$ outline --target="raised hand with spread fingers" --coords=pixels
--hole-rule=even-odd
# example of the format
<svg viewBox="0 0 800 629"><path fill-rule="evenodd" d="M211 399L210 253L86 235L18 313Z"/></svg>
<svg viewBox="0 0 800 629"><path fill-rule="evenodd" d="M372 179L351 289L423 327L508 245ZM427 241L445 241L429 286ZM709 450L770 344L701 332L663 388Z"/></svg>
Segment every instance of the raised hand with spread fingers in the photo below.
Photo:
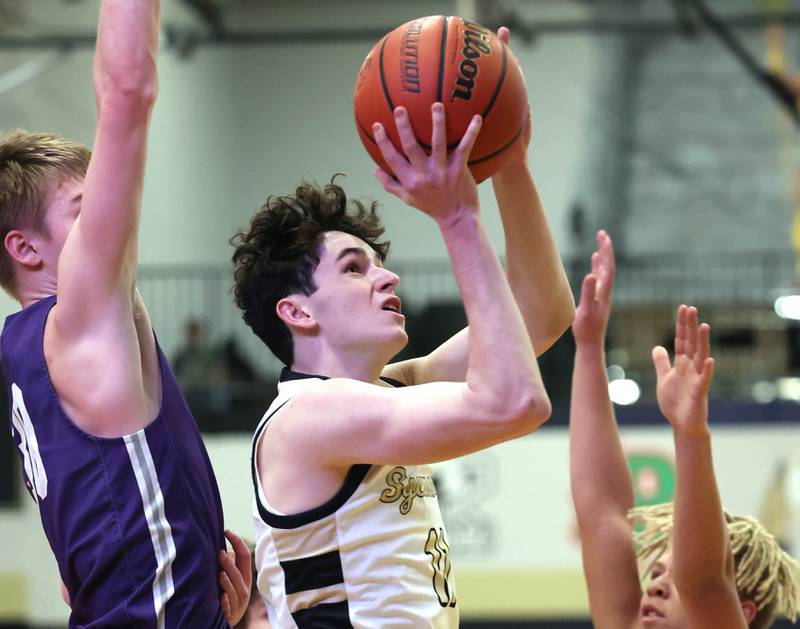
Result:
<svg viewBox="0 0 800 629"><path fill-rule="evenodd" d="M706 323L698 324L697 308L682 305L678 308L675 338L675 362L671 366L668 352L664 347L658 346L653 349L652 356L657 376L657 398L660 409L676 430L680 430L689 435L707 435L708 391L714 374L714 360L710 355L710 326Z"/></svg>

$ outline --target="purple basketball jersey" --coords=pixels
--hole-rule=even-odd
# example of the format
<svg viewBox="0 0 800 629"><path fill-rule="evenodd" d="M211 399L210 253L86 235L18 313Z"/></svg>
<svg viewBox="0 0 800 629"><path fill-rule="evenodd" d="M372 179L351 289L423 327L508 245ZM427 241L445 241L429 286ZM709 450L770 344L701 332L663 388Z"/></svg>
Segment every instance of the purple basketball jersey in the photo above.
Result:
<svg viewBox="0 0 800 629"><path fill-rule="evenodd" d="M42 300L7 318L0 340L0 356L9 394L12 435L22 462L26 484L39 507L43 527L72 602L69 627L192 628L229 628L220 605L218 550L225 547L222 507L216 482L202 439L161 349L157 347L162 379L162 405L158 415L146 428L122 438L98 438L83 431L65 414L50 380L43 353L43 337L46 318L56 300L55 296Z"/></svg>

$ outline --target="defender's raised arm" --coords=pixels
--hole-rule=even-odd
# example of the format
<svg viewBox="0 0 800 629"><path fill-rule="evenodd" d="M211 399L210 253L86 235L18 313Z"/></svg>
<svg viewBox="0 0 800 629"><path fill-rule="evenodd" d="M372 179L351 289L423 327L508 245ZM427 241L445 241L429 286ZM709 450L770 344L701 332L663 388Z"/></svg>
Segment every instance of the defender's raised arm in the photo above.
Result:
<svg viewBox="0 0 800 629"><path fill-rule="evenodd" d="M660 410L672 425L675 447L676 477L672 558L674 579L691 625L703 628L721 626L745 629L756 611L753 601L740 601L735 582L735 570L730 540L713 467L710 431L708 425L708 392L714 372L714 360L710 355L710 327L707 323L699 324L696 308L683 305L678 308L675 338L675 357L672 366L666 349L660 346L653 349L653 360L657 376L657 397Z"/></svg>
<svg viewBox="0 0 800 629"><path fill-rule="evenodd" d="M58 269L59 306L57 315L59 328L67 333L86 325L94 314L105 314L109 308L130 308L135 277L138 233L149 122L157 91L156 61L160 4L159 0L103 0L100 11L94 69L94 80L97 109L97 127L93 153L79 199L80 215L64 246Z"/></svg>
<svg viewBox="0 0 800 629"><path fill-rule="evenodd" d="M598 249L592 256L592 270L584 280L573 329L576 345L570 412L570 475L572 495L579 528L584 574L588 589L592 619L598 629L626 629L637 625L641 594L635 552L627 517L628 511L635 503L630 473L620 440L612 405L609 398L605 359L606 330L611 307L611 296L615 273L615 263L611 240L603 230L597 236Z"/></svg>

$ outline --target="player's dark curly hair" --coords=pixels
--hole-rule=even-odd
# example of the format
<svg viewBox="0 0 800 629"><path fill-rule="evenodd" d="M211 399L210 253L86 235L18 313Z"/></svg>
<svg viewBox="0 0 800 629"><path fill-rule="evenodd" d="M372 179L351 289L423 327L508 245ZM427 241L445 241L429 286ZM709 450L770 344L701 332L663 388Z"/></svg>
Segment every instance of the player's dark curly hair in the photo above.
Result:
<svg viewBox="0 0 800 629"><path fill-rule="evenodd" d="M348 201L344 189L332 182L323 188L313 183L301 182L293 195L269 197L252 219L248 230L239 232L230 239L230 244L236 248L233 255L235 302L242 311L243 320L283 363L290 368L294 358L292 337L287 325L277 316L276 307L279 300L291 294L311 295L317 289L312 276L320 259L321 236L328 231L346 232L365 241L384 262L388 253L389 242L376 242L384 231L377 215L377 202L371 202L368 206L357 200Z"/></svg>

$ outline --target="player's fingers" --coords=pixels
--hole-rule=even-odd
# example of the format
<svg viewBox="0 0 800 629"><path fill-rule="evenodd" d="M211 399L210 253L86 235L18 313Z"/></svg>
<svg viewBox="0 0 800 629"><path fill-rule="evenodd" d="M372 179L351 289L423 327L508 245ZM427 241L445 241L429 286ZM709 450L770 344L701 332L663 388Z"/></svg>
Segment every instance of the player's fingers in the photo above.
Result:
<svg viewBox="0 0 800 629"><path fill-rule="evenodd" d="M482 125L482 117L476 114L472 118L468 127L454 153L454 158L466 166L471 152Z"/></svg>
<svg viewBox="0 0 800 629"><path fill-rule="evenodd" d="M389 167L395 174L405 172L408 168L408 161L395 147L389 138L384 127L380 122L373 125L373 135L376 143L384 159Z"/></svg>
<svg viewBox="0 0 800 629"><path fill-rule="evenodd" d="M240 537L230 530L226 530L225 535L233 547L235 566L241 578L240 582L235 582L240 595L249 598L252 582L252 559L250 550L246 543Z"/></svg>
<svg viewBox="0 0 800 629"><path fill-rule="evenodd" d="M693 361L697 352L698 336L698 324L697 309L693 306L688 308L687 314L686 333L686 343L685 350L687 358Z"/></svg>
<svg viewBox="0 0 800 629"><path fill-rule="evenodd" d="M696 371L700 372L703 370L705 361L710 356L710 327L708 323L704 323L699 326L697 334L697 343L694 360L695 367Z"/></svg>
<svg viewBox="0 0 800 629"><path fill-rule="evenodd" d="M597 286L597 277L592 274L588 274L584 279L582 284L581 291L580 302L579 306L583 306L585 308L591 308L595 298Z"/></svg>
<svg viewBox="0 0 800 629"><path fill-rule="evenodd" d="M426 156L415 135L407 110L403 107L396 107L394 111L394 118L403 150L408 159L414 167L421 171L424 167Z"/></svg>
<svg viewBox="0 0 800 629"><path fill-rule="evenodd" d="M612 240L605 230L599 230L598 235L598 251L600 254L603 261L603 265L612 281L615 274L615 259Z"/></svg>
<svg viewBox="0 0 800 629"><path fill-rule="evenodd" d="M508 28L503 26L498 29L497 35L500 40L507 45L509 45L510 39L510 32Z"/></svg>
<svg viewBox="0 0 800 629"><path fill-rule="evenodd" d="M704 361L702 369L703 382L704 388L704 392L708 390L712 382L715 369L715 360L711 357L707 357Z"/></svg>
<svg viewBox="0 0 800 629"><path fill-rule="evenodd" d="M231 606L229 599L226 593L223 593L220 598L220 603L223 610L225 617L229 624L233 625L235 622L232 617L232 613Z"/></svg>
<svg viewBox="0 0 800 629"><path fill-rule="evenodd" d="M592 252L591 261L591 272L596 275L600 275L600 255L598 251Z"/></svg>
<svg viewBox="0 0 800 629"><path fill-rule="evenodd" d="M679 306L677 312L675 334L675 357L685 355L686 329L687 307L683 304Z"/></svg>
<svg viewBox="0 0 800 629"><path fill-rule="evenodd" d="M238 608L238 596L234 587L225 573L221 572L219 579L219 583L223 592L221 596L224 597L227 604L227 610L223 605L223 610L225 610L226 617L232 624L236 622L235 616L235 612Z"/></svg>
<svg viewBox="0 0 800 629"><path fill-rule="evenodd" d="M225 536L232 545L235 556L235 562L237 567L242 574L246 572L250 575L252 562L250 549L247 544L242 538L232 531L225 529ZM243 569L247 567L247 571Z"/></svg>
<svg viewBox="0 0 800 629"><path fill-rule="evenodd" d="M669 371L671 367L668 352L663 346L655 346L652 351L652 358L658 380L662 379Z"/></svg>
<svg viewBox="0 0 800 629"><path fill-rule="evenodd" d="M614 281L615 269L613 250L611 249L610 238L602 230L598 234L598 267L600 286L600 294L598 299L605 301L609 301Z"/></svg>
<svg viewBox="0 0 800 629"><path fill-rule="evenodd" d="M378 167L373 173L383 186L386 191L398 197L402 200L407 202L407 194L405 189L399 181Z"/></svg>
<svg viewBox="0 0 800 629"><path fill-rule="evenodd" d="M232 589L229 593L233 599L240 598L245 594L249 594L249 589L245 582L245 576L241 571L235 559L235 553L228 553L222 550L220 553L220 562L223 572L221 576L221 581L223 576ZM247 577L248 581L252 578L248 570Z"/></svg>
<svg viewBox="0 0 800 629"><path fill-rule="evenodd" d="M437 102L432 105L431 111L432 119L431 153L435 163L441 166L445 166L447 162L447 148L445 107L441 102Z"/></svg>

